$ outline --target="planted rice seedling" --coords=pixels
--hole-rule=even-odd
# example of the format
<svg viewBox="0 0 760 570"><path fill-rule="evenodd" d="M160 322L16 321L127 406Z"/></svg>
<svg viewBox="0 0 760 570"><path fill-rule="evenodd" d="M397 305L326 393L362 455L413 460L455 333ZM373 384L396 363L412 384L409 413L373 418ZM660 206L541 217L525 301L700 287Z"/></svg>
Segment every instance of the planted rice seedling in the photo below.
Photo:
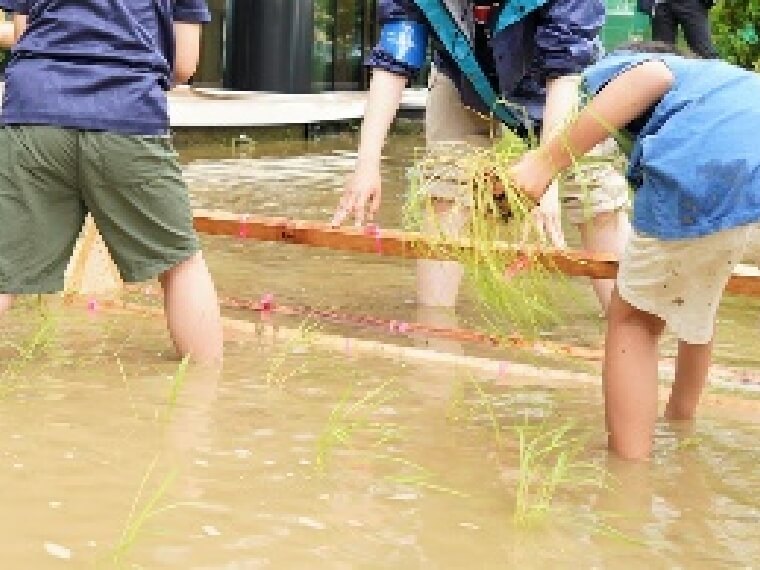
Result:
<svg viewBox="0 0 760 570"><path fill-rule="evenodd" d="M586 445L585 439L573 434L574 422L570 421L556 427L524 425L513 427L518 443L518 475L513 520L520 525L527 525L543 519L552 512L556 494L564 488L571 487L576 489L580 487L607 488L607 474L604 469L590 461L585 461L581 457Z"/></svg>
<svg viewBox="0 0 760 570"><path fill-rule="evenodd" d="M153 518L162 513L176 508L181 505L160 505L176 478L176 471L172 471L159 482L155 490L143 501L146 490L151 480L160 456L156 455L147 468L140 483L119 540L110 552L110 561L116 568L122 568L127 561L129 554L141 537L145 534L147 525Z"/></svg>
<svg viewBox="0 0 760 570"><path fill-rule="evenodd" d="M37 302L37 307L39 314L39 323L32 333L19 344L8 343L16 353L16 356L11 358L0 376L0 399L8 397L18 385L21 375L26 367L42 355L46 354L54 343L57 327L57 321L44 300L40 297Z"/></svg>
<svg viewBox="0 0 760 570"><path fill-rule="evenodd" d="M385 450L387 444L402 440L402 427L392 422L379 422L371 419L378 409L396 397L396 392L388 390L396 381L392 379L369 391L356 402L348 403L354 390L350 387L332 411L326 427L317 442L317 454L316 467L322 474L326 471L331 453L339 447L360 448L366 450L368 457L380 471L393 471L383 476L386 481L401 485L405 485L466 498L467 494L439 483L435 474L421 465L398 455Z"/></svg>
<svg viewBox="0 0 760 570"><path fill-rule="evenodd" d="M275 350L270 359L269 365L265 374L265 380L268 385L277 385L281 386L291 379L306 371L307 363L303 362L292 368L288 367L289 360L293 355L306 353L313 344L313 338L318 328L317 324L312 322L307 318L300 323L295 335Z"/></svg>

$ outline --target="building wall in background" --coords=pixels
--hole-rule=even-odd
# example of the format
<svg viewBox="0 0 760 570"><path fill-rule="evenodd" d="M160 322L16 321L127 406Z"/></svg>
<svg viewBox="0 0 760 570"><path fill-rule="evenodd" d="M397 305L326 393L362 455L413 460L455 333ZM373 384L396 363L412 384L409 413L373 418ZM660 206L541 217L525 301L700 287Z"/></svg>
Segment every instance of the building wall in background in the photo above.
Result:
<svg viewBox="0 0 760 570"><path fill-rule="evenodd" d="M362 63L376 36L375 0L209 0L213 21L204 28L201 63L193 82L197 85L223 87L231 89L301 93L341 90L362 90L368 87L368 74Z"/></svg>
<svg viewBox="0 0 760 570"><path fill-rule="evenodd" d="M201 60L194 81L196 85L248 90L302 93L338 90L362 90L368 88L369 74L361 63L377 37L376 0L207 0L212 16L212 22L204 27ZM636 0L606 0L608 15L602 38L606 48L611 48L626 40L649 38L649 17L635 11ZM8 53L0 51L0 76ZM424 86L426 74L422 74L415 84Z"/></svg>

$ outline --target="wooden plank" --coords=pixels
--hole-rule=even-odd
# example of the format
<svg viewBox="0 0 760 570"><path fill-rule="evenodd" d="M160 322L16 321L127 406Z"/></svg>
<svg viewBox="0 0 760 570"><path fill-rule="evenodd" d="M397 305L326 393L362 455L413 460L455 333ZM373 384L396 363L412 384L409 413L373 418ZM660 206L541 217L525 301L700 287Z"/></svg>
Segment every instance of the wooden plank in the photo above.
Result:
<svg viewBox="0 0 760 570"><path fill-rule="evenodd" d="M204 234L235 237L260 241L279 242L351 252L413 259L418 258L447 259L456 252L472 251L472 246L465 241L427 248L424 234L390 229L366 230L349 227L333 228L325 223L311 221L232 214L227 212L204 210L195 210L194 215L194 224L197 231ZM553 268L567 275L595 278L614 278L617 273L618 262L614 255L590 253L580 250L547 248L538 254L537 260L548 268ZM727 285L727 292L750 296L760 296L760 271L736 271ZM532 256L532 252L518 248L512 244L502 243L491 246L496 251L502 250L505 254Z"/></svg>

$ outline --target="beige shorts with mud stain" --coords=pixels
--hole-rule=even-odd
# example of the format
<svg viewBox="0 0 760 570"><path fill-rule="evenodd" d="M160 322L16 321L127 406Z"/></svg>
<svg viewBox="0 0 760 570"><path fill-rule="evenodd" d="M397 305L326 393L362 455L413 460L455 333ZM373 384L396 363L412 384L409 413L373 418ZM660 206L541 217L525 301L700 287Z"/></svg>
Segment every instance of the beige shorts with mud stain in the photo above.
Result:
<svg viewBox="0 0 760 570"><path fill-rule="evenodd" d="M707 344L713 336L715 318L722 295L728 280L736 267L742 260L749 261L756 260L758 247L757 234L760 225L753 224L722 231L702 237L678 240L664 240L639 234L632 236L621 259L617 280L617 286L621 298L634 307L661 318L669 329L681 340L693 344Z"/></svg>
<svg viewBox="0 0 760 570"><path fill-rule="evenodd" d="M472 152L472 148L487 148L500 136L501 124L496 120L479 114L463 105L458 91L449 77L433 68L430 75L428 100L426 114L426 139L427 151L439 161L433 181L426 185L426 193L433 198L456 201L468 198L462 195L466 180L461 180L461 169L457 165L458 160ZM626 210L630 207L629 188L625 177L612 165L618 151L616 143L609 139L592 150L588 155L603 159L610 164L595 164L579 165L569 170L560 180L562 206L570 222L577 225L588 221L599 214Z"/></svg>

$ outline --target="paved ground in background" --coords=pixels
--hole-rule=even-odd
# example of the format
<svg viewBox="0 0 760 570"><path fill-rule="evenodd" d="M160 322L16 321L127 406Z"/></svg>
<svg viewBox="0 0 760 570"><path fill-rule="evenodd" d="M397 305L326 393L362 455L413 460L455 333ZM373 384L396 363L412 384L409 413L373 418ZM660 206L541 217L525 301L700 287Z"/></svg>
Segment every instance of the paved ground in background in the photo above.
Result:
<svg viewBox="0 0 760 570"><path fill-rule="evenodd" d="M333 92L297 95L259 92L239 92L216 89L191 89L184 87L172 92L169 96L171 127L245 127L287 125L296 125L357 119L363 116L367 92ZM402 110L423 110L426 103L427 89L407 89L402 100ZM0 82L0 97L4 86Z"/></svg>

